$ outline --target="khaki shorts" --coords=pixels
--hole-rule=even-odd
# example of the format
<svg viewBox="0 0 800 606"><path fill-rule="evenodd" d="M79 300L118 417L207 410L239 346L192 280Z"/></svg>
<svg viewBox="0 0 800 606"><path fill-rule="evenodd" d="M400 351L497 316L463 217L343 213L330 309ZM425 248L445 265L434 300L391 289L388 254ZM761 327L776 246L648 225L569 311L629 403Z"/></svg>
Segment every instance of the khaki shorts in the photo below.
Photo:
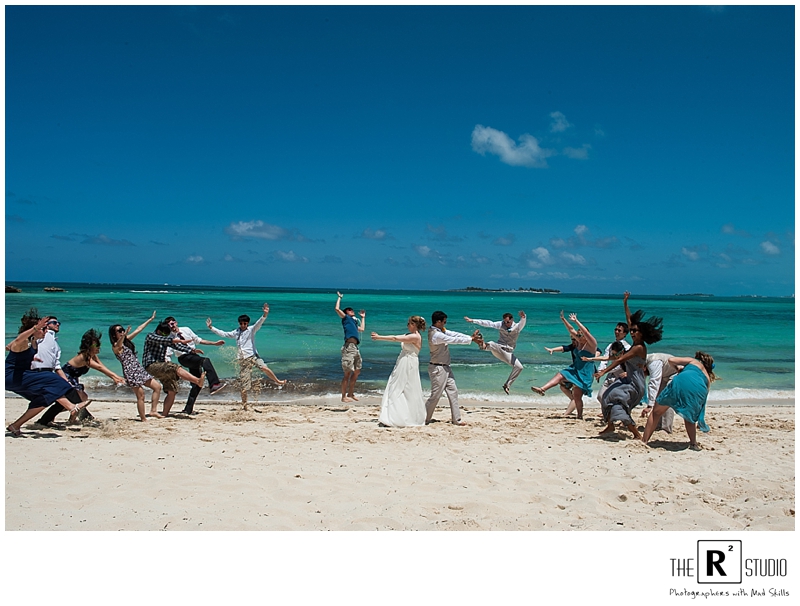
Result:
<svg viewBox="0 0 800 606"><path fill-rule="evenodd" d="M164 391L171 392L178 392L179 377L177 373L178 365L170 362L157 362L149 365L145 370L161 382Z"/></svg>
<svg viewBox="0 0 800 606"><path fill-rule="evenodd" d="M342 355L341 362L343 371L348 372L354 372L362 368L362 360L358 346L354 343L346 343L341 350Z"/></svg>
<svg viewBox="0 0 800 606"><path fill-rule="evenodd" d="M252 356L239 361L239 387L241 391L246 391L252 389L252 379L251 370L255 367L262 369L268 368L266 363L259 356Z"/></svg>

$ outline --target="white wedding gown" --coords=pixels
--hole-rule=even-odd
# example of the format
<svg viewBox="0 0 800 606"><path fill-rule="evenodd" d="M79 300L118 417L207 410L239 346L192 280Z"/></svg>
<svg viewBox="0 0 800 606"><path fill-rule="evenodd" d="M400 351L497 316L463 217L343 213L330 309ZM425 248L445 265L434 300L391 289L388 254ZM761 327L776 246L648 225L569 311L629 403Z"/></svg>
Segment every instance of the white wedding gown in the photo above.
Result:
<svg viewBox="0 0 800 606"><path fill-rule="evenodd" d="M397 427L425 425L426 412L419 372L419 361L418 356L419 350L412 344L403 342L401 351L394 368L389 378L382 400L379 422L385 425Z"/></svg>

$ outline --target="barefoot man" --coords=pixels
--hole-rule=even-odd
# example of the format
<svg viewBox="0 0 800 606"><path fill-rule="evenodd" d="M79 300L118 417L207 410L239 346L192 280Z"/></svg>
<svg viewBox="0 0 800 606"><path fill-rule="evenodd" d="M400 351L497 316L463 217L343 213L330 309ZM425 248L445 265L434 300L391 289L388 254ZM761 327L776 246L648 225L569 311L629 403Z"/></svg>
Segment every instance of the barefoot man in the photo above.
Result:
<svg viewBox="0 0 800 606"><path fill-rule="evenodd" d="M359 349L360 337L365 328L365 310L360 310L359 314L361 318L360 322L356 321L354 309L348 306L343 310L339 308L343 295L337 291L337 299L335 307L335 311L341 319L344 332L344 344L341 350L341 362L344 375L341 386L342 402L358 401L354 394L354 387L362 366L362 361Z"/></svg>
<svg viewBox="0 0 800 606"><path fill-rule="evenodd" d="M520 309L519 314L519 322L514 322L512 313L504 313L502 321L495 321L474 319L464 316L465 321L484 327L499 330L498 342L488 341L480 349L488 350L498 359L512 367L511 373L502 387L506 394L509 394L509 390L512 384L523 370L523 366L514 353L519 335L526 323L526 313Z"/></svg>
<svg viewBox="0 0 800 606"><path fill-rule="evenodd" d="M207 318L206 323L208 328L220 337L235 339L237 343L239 368L239 385L243 407L247 410L248 392L252 386L251 370L255 367L262 371L268 378L278 386L286 385L287 380L279 380L273 372L259 355L256 348L255 341L256 334L263 324L269 313L269 303L264 303L262 307L262 316L250 327L250 316L245 314L238 316L239 328L226 332L213 326L211 318Z"/></svg>

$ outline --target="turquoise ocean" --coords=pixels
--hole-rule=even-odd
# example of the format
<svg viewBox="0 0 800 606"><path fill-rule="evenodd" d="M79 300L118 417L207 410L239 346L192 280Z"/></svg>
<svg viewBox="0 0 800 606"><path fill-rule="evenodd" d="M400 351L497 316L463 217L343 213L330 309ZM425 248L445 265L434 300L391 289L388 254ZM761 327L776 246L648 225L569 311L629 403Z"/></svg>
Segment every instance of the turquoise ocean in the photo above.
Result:
<svg viewBox="0 0 800 606"><path fill-rule="evenodd" d="M168 285L14 283L22 292L5 295L5 326L6 344L17 334L20 317L31 307L59 318L62 364L76 354L82 333L93 327L103 335L100 359L111 369L121 374L121 367L112 353L107 333L111 323L138 326L157 310L157 320L170 315L205 339L218 339L205 326L207 316L222 330L234 330L239 314L248 314L254 322L261 314L262 303L269 302L270 313L256 340L259 352L279 378L291 381L283 390L264 384L253 399L267 401L306 400L339 393L341 380L340 349L343 340L341 322L335 312L336 292L326 289L230 288ZM517 356L526 367L507 397L501 387L511 369L475 346L451 346L453 368L462 397L487 402L510 402L515 405L552 405L566 402L557 388L544 397L533 395L529 386L541 384L570 363L570 354L549 354L543 349L568 343L567 333L559 319L559 311L576 314L604 348L613 338L614 324L625 319L621 295L546 294L521 291L508 292L345 290L342 305L366 310L367 325L361 348L363 366L356 394L380 395L400 350L398 344L372 341L368 333L403 334L408 315L419 314L429 322L432 311L443 310L448 316L448 329L470 334L475 327L462 317L499 320L504 312L526 311L528 322L518 341ZM688 296L641 296L633 293L630 300L630 309L664 317L664 339L647 350L691 357L699 348L715 356L717 373L723 380L714 384L709 400L721 402L748 400L792 404L795 386L794 333L794 298ZM91 397L112 397L134 401L129 387L115 388L106 376L92 370L84 382ZM229 339L223 347L201 346L222 377L235 377L235 345ZM428 352L425 344L419 358L423 389L429 388L427 369ZM140 356L146 332L156 326L154 322L134 340ZM496 330L481 329L486 340L496 340ZM67 292L43 292L44 286L59 286ZM233 399L237 393L231 390L224 399Z"/></svg>

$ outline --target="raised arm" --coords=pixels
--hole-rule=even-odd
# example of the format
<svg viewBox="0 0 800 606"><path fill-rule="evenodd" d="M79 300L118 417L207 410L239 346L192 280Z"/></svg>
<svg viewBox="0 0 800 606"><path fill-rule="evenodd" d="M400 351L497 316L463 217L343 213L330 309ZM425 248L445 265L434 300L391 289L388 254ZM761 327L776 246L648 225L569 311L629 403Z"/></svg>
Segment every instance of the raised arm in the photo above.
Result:
<svg viewBox="0 0 800 606"><path fill-rule="evenodd" d="M570 319L576 324L587 339L587 343L588 349L595 350L597 349L597 340L589 331L578 319L576 313L570 314Z"/></svg>
<svg viewBox="0 0 800 606"><path fill-rule="evenodd" d="M211 331L220 336L224 338L237 338L237 331L223 331L213 326L210 316L206 321L207 328Z"/></svg>
<svg viewBox="0 0 800 606"><path fill-rule="evenodd" d="M466 316L463 318L467 321L480 326L488 328L498 329L502 328L502 321L494 321L478 319L471 319Z"/></svg>
<svg viewBox="0 0 800 606"><path fill-rule="evenodd" d="M360 321L360 322L357 327L359 331L363 332L365 330L366 318L366 313L363 309L359 311Z"/></svg>
<svg viewBox="0 0 800 606"><path fill-rule="evenodd" d="M154 311L151 317L138 327L127 335L127 339L131 340L137 336L147 325L155 319L156 315L156 311Z"/></svg>
<svg viewBox="0 0 800 606"><path fill-rule="evenodd" d="M37 330L42 331L46 325L49 318L46 317L39 320L38 323L29 329L18 334L14 340L6 346L6 350L18 353L24 351L28 348L28 340Z"/></svg>
<svg viewBox="0 0 800 606"><path fill-rule="evenodd" d="M631 292L625 291L623 296L623 300L626 322L630 329L631 321L631 315L628 304L628 299Z"/></svg>
<svg viewBox="0 0 800 606"><path fill-rule="evenodd" d="M340 306L341 300L343 296L340 292L337 291L337 298L338 296L335 306L335 311L339 317L343 319L345 316L344 312L341 311Z"/></svg>
<svg viewBox="0 0 800 606"><path fill-rule="evenodd" d="M575 334L577 332L571 324L565 318L563 310L561 310L560 313L560 318L561 320L564 324L571 336Z"/></svg>

